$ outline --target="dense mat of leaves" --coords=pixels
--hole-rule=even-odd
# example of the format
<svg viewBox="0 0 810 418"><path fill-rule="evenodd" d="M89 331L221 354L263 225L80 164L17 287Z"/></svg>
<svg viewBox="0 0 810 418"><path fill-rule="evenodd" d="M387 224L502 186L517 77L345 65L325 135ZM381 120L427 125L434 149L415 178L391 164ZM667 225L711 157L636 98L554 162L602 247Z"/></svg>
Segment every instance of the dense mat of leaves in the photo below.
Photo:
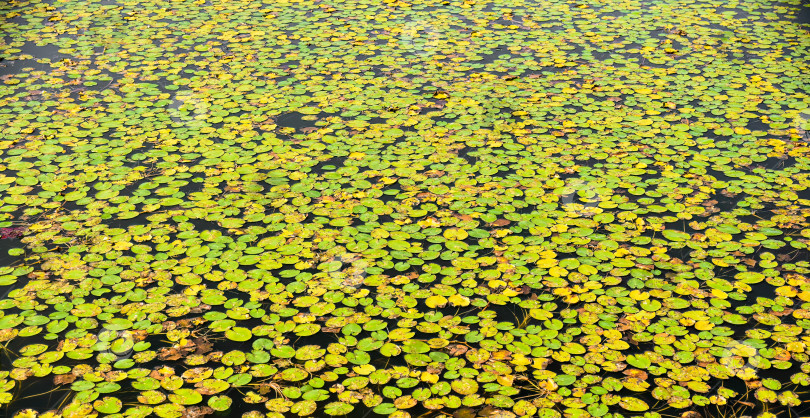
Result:
<svg viewBox="0 0 810 418"><path fill-rule="evenodd" d="M0 401L6 414L77 417L100 415L187 417L218 413L227 416L442 416L467 417L795 416L805 410L810 376L809 148L808 27L795 23L800 1L554 0L549 1L167 0L6 1L0 5L0 240L9 254L0 270Z"/></svg>

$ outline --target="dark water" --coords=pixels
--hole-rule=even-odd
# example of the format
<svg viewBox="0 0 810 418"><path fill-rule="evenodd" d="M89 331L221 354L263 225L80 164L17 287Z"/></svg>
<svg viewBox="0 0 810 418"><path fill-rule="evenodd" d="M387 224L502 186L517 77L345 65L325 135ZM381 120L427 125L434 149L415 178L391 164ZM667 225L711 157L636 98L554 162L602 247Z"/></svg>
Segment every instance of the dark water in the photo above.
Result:
<svg viewBox="0 0 810 418"><path fill-rule="evenodd" d="M68 392L58 390L46 395L38 396L54 388L46 379L33 379L26 382L15 396L16 400L3 411L9 416L22 409L31 408L41 410L55 408L62 403ZM61 53L56 45L39 46L28 43L22 49L24 54L30 54L33 58L0 62L0 76L18 74L24 71L48 71L54 63L71 58L71 54ZM287 139L292 139L317 125L317 120L307 120L304 114L293 112L276 116L276 124L282 128L290 128L294 131ZM509 55L504 47L498 46L480 55L480 59L474 64L487 64L502 63L505 70L502 75L508 74ZM7 256L7 249L21 245L17 240L0 240L0 265L16 265L23 260L19 257ZM346 157L334 157L317 163L311 168L315 172L327 171L344 165ZM771 170L782 170L796 164L795 160L773 158L758 163L764 167ZM810 24L810 2L804 1L804 6L794 23L807 29ZM250 405L241 402L239 396L235 396L236 401L231 411L218 414L216 416L237 416L236 412L252 409ZM773 298L772 286L755 286L749 300L758 297ZM144 215L131 220L111 222L110 227L120 228L147 223ZM521 320L521 313L498 307L496 311L502 320ZM720 199L717 205L722 211L732 210L738 206L739 200L734 198ZM193 219L194 228L212 230L222 229L214 222ZM465 148L458 155L470 163L475 163L477 149ZM510 118L512 109L496 107L497 111L490 118ZM370 410L359 407L349 416L357 418L375 415ZM312 344L325 344L332 336L321 335L310 339ZM383 200L392 201L403 190L392 188ZM610 58L610 52L596 52L591 55L596 61ZM561 68L551 67L537 71L543 74L565 71ZM2 364L5 371L11 368L9 358L5 358ZM376 75L384 73L380 67L372 67L370 72ZM651 348L650 344L639 344L638 353ZM754 120L749 125L750 129L764 128ZM226 350L240 348L238 344L223 345ZM787 370L773 376L784 381ZM427 412L426 410L410 410L414 416ZM10 291L21 286L25 283L18 283L4 290ZM116 5L116 1L106 0L101 4ZM159 366L160 362L152 362L143 367ZM714 172L715 176L722 180L723 172ZM104 89L106 83L99 83L97 88ZM505 177L514 173L507 171L501 174ZM689 258L685 253L677 256L683 259ZM451 265L446 261L440 261L441 266ZM741 408L750 414L756 411ZM125 401L134 399L134 393L132 399L120 396ZM500 24L510 24L506 21L496 22ZM293 82L281 78L281 82ZM442 122L451 123L452 118ZM191 192L194 188L188 188L186 192ZM711 416L704 411L704 416ZM653 400L648 398L652 405Z"/></svg>

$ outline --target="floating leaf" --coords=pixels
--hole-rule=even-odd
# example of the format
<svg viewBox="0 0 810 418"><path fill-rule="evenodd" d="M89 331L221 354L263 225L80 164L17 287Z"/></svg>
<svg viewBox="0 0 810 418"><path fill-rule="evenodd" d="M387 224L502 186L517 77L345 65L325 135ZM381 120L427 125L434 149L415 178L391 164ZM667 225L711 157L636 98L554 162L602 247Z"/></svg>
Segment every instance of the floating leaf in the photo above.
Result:
<svg viewBox="0 0 810 418"><path fill-rule="evenodd" d="M101 413L106 414L114 414L120 411L122 407L122 402L118 399L114 397L106 397L95 401L93 404L94 409Z"/></svg>
<svg viewBox="0 0 810 418"><path fill-rule="evenodd" d="M252 338L252 334L250 330L246 328L240 327L234 327L226 330L225 334L228 339L233 341L242 342L246 341Z"/></svg>
<svg viewBox="0 0 810 418"><path fill-rule="evenodd" d="M669 240L678 242L682 241L686 241L690 239L690 234L680 231L667 229L661 232L665 238Z"/></svg>
<svg viewBox="0 0 810 418"><path fill-rule="evenodd" d="M202 401L202 397L199 392L192 389L181 388L176 390L171 394L168 395L169 401L183 405L193 405L198 403Z"/></svg>
<svg viewBox="0 0 810 418"><path fill-rule="evenodd" d="M327 404L324 408L324 412L328 415L332 416L345 415L352 411L355 408L351 405L343 402L334 402Z"/></svg>
<svg viewBox="0 0 810 418"><path fill-rule="evenodd" d="M213 410L218 411L227 411L231 407L232 401L229 397L225 396L214 396L209 399L207 403Z"/></svg>
<svg viewBox="0 0 810 418"><path fill-rule="evenodd" d="M622 397L618 404L624 409L633 412L643 412L649 410L649 405L645 402L637 398L629 397Z"/></svg>

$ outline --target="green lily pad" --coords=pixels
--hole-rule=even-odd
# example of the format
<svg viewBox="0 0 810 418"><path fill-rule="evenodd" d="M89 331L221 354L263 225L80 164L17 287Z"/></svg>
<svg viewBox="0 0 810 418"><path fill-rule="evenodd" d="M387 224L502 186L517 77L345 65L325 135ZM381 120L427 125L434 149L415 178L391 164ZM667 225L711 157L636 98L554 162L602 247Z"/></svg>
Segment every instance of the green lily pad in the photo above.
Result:
<svg viewBox="0 0 810 418"><path fill-rule="evenodd" d="M114 414L120 411L123 405L123 404L118 398L112 397L106 397L95 401L93 404L94 409L99 412L105 414Z"/></svg>
<svg viewBox="0 0 810 418"><path fill-rule="evenodd" d="M209 398L207 403L209 407L210 407L215 411L225 411L229 410L232 404L232 399L226 396L222 396L218 395L219 396L213 396Z"/></svg>
<svg viewBox="0 0 810 418"><path fill-rule="evenodd" d="M228 339L233 341L242 342L247 341L253 337L253 335L249 329L241 327L234 327L226 330L225 335Z"/></svg>
<svg viewBox="0 0 810 418"><path fill-rule="evenodd" d="M649 405L645 402L637 398L629 397L622 397L619 404L622 408L628 411L635 412L643 412L649 410Z"/></svg>
<svg viewBox="0 0 810 418"><path fill-rule="evenodd" d="M324 406L324 411L327 415L334 416L345 415L351 412L354 408L352 405L344 402L333 402L328 404Z"/></svg>
<svg viewBox="0 0 810 418"><path fill-rule="evenodd" d="M202 395L198 392L192 389L181 388L176 390L171 394L168 395L169 400L172 402L183 405L193 405L202 402Z"/></svg>

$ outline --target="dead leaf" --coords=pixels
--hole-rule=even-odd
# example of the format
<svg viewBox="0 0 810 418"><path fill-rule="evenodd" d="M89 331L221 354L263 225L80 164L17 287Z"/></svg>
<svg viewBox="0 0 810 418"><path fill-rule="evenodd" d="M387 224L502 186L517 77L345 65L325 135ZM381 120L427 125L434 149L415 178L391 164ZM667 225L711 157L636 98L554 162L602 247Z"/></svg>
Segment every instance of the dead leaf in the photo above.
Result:
<svg viewBox="0 0 810 418"><path fill-rule="evenodd" d="M629 377L636 378L640 380L645 381L648 379L648 374L645 372L641 370L637 369L627 369L623 371L623 374Z"/></svg>
<svg viewBox="0 0 810 418"><path fill-rule="evenodd" d="M158 359L163 361L167 360L172 361L181 359L184 355L181 350L173 347L164 347L159 350L157 355Z"/></svg>
<svg viewBox="0 0 810 418"><path fill-rule="evenodd" d="M214 413L213 409L207 406L191 406L193 407L188 407L182 412L181 418L196 418L205 416Z"/></svg>
<svg viewBox="0 0 810 418"><path fill-rule="evenodd" d="M69 384L73 383L76 379L76 376L72 374L61 374L63 375L58 375L54 376L54 384L58 385Z"/></svg>
<svg viewBox="0 0 810 418"><path fill-rule="evenodd" d="M476 414L474 410L473 409L468 407L464 407L457 410L453 413L453 417L456 418L475 418Z"/></svg>
<svg viewBox="0 0 810 418"><path fill-rule="evenodd" d="M449 355L454 357L462 355L466 353L469 349L468 347L460 344L454 344L456 345L451 345L447 347L448 351L449 351Z"/></svg>
<svg viewBox="0 0 810 418"><path fill-rule="evenodd" d="M213 348L213 344L211 344L206 338L202 337L201 338L197 338L193 340L194 344L196 345L196 349L194 354L205 354L211 352Z"/></svg>

